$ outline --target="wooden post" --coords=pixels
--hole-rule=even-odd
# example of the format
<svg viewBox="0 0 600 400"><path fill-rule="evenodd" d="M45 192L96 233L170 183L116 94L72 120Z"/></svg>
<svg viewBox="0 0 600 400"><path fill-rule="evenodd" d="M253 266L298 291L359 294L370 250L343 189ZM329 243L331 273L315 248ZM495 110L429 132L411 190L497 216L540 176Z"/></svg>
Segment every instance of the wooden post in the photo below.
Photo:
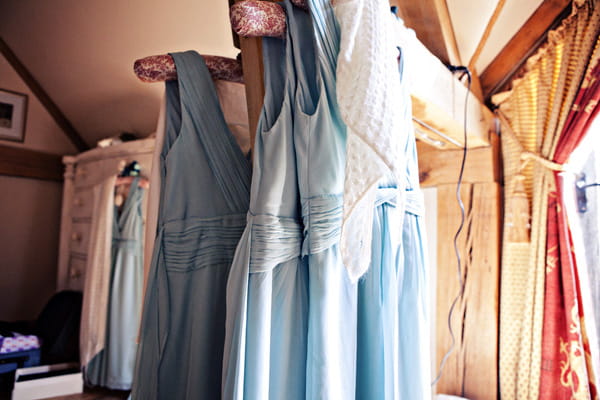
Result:
<svg viewBox="0 0 600 400"><path fill-rule="evenodd" d="M242 63L246 93L246 97L248 109L249 124L251 147L254 147L256 131L265 93L264 82L264 73L262 59L262 38L248 38L240 37L240 44L242 55Z"/></svg>
<svg viewBox="0 0 600 400"><path fill-rule="evenodd" d="M451 322L455 338L454 348L443 369L442 377L435 388L437 393L451 394L479 400L493 400L497 399L498 347L498 323L501 211L501 187L497 182L463 183L461 193L465 208L465 224L457 242L461 257L461 277L464 283L464 296L456 303ZM460 210L455 200L456 184L443 184L438 186L438 242L437 246L438 262L436 330L437 338L436 359L439 364L451 345L451 339L447 325L449 308L460 290L453 239L460 222Z"/></svg>
<svg viewBox="0 0 600 400"><path fill-rule="evenodd" d="M499 184L494 182L473 184L471 203L471 224L468 232L469 240L464 254L468 261L465 273L464 318L463 327L464 329L462 355L464 366L463 396L472 399L492 400L497 398L498 382L497 373L498 369L499 301L499 286L501 230L501 189Z"/></svg>
<svg viewBox="0 0 600 400"><path fill-rule="evenodd" d="M457 263L453 246L453 239L460 222L460 211L455 198L456 184L444 184L438 186L437 241L437 281L436 330L436 365L439 366L445 354L451 349L452 341L448 326L448 317L451 305L458 295L460 288L458 278ZM459 301L454 308L451 323L455 343L451 353L443 367L442 375L436 386L436 392L445 394L462 395L462 387L464 380L464 366L460 357L464 347L463 328L464 304ZM466 223L459 238L458 243L462 259L461 266L461 279L465 280L465 259L467 255L464 250L466 246L466 234L468 228ZM466 211L470 210L472 189L472 184L462 184L461 195Z"/></svg>
<svg viewBox="0 0 600 400"><path fill-rule="evenodd" d="M480 400L496 400L498 388L498 322L502 208L501 204L501 183L502 179L500 157L496 135L491 136L491 146L468 150L461 188L461 195L465 210L465 224L458 238L458 247L461 259L461 278L464 283L464 295L458 300L453 312L451 324L455 339L455 345L443 369L441 378L436 385L435 392ZM417 141L421 187L437 187L437 278L435 327L436 343L435 351L437 367L451 346L452 341L448 327L449 309L460 291L456 259L453 240L461 220L461 212L456 199L456 186L463 154L463 150L441 150Z"/></svg>

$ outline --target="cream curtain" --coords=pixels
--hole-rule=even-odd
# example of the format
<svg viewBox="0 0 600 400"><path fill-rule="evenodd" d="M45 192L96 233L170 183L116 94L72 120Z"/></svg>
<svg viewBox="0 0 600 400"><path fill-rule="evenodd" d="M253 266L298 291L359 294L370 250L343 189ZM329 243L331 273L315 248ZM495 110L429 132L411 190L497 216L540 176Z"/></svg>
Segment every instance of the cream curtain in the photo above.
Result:
<svg viewBox="0 0 600 400"><path fill-rule="evenodd" d="M514 81L512 91L500 103L499 112L503 125L502 144L505 174L505 213L501 284L500 332L500 391L503 400L539 399L542 332L544 309L544 291L546 268L546 251L548 195L554 188L553 171L562 167L546 161L553 159L557 143L579 87L598 36L600 24L600 11L596 0L575 0L571 15L563 21L559 28L549 33L548 43L529 59L522 77Z"/></svg>
<svg viewBox="0 0 600 400"><path fill-rule="evenodd" d="M110 290L112 245L113 232L114 192L116 175L112 175L93 187L94 203L94 212L91 224L89 245L85 279L80 332L80 357L81 365L85 367L105 347L109 294Z"/></svg>

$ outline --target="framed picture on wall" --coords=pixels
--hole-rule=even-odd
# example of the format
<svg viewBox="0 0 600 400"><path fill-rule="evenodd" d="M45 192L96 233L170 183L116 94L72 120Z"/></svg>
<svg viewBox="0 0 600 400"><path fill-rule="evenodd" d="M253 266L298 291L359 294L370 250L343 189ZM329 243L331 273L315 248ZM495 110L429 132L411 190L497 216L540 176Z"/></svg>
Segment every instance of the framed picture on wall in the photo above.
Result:
<svg viewBox="0 0 600 400"><path fill-rule="evenodd" d="M2 89L0 89L0 139L23 142L24 140L26 115L27 109L27 95Z"/></svg>

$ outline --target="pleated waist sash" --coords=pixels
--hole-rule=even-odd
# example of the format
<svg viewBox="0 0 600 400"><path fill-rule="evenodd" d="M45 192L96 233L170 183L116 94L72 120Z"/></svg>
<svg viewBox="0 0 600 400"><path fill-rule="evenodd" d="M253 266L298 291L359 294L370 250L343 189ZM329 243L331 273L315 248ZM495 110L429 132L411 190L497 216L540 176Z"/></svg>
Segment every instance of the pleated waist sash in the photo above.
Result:
<svg viewBox="0 0 600 400"><path fill-rule="evenodd" d="M270 215L248 213L248 225L251 230L250 273L270 271L278 265L286 261L302 256L319 253L329 248L339 242L341 232L342 212L343 203L341 195L325 195L302 199L302 220L286 217L281 217ZM422 193L418 190L405 190L405 211L415 215L422 215L424 209ZM386 203L394 207L398 205L398 192L395 186L377 189L376 207Z"/></svg>

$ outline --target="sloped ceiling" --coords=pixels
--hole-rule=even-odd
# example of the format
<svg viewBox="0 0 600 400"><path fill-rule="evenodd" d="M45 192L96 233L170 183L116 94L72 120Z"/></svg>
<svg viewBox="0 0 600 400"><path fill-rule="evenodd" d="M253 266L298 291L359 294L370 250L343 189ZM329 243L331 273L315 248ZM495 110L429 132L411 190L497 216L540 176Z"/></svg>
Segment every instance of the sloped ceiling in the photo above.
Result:
<svg viewBox="0 0 600 400"><path fill-rule="evenodd" d="M156 54L194 49L201 53L235 57L237 52L233 45L228 19L228 5L227 1L197 0L160 1L154 0L97 0L93 1L69 0L40 1L36 0L1 0L0 5L0 35L76 128L87 143L92 146L101 138L131 131L145 137L155 130L163 84L146 84L138 81L132 71L133 62L138 58Z"/></svg>
<svg viewBox="0 0 600 400"><path fill-rule="evenodd" d="M447 0L448 7L462 63L468 64L475 51L484 32L487 24L498 4L499 0ZM519 29L540 5L543 0L506 0L480 56L475 64L476 71L482 72Z"/></svg>
<svg viewBox="0 0 600 400"><path fill-rule="evenodd" d="M228 18L228 1L224 0L84 0L1 0L0 5L0 35L72 123L89 145L93 147L99 138L130 132L143 136L154 132L163 84L148 84L138 81L132 71L133 60L150 55L193 49L201 53L235 57L238 51L234 48ZM499 0L446 0L462 64L468 63ZM543 0L507 0L476 65L477 71L481 72L490 62L539 5ZM444 0L397 0L410 1L439 2Z"/></svg>

